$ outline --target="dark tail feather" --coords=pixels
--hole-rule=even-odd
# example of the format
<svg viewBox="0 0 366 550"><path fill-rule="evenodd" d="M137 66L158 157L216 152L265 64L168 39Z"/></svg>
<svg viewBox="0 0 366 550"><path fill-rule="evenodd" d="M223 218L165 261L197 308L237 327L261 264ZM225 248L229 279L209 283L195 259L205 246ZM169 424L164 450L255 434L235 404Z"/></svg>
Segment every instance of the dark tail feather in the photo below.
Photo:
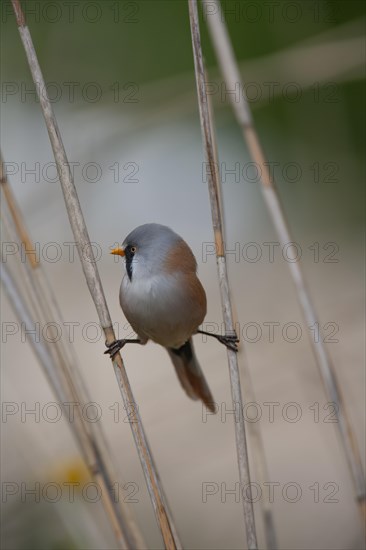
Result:
<svg viewBox="0 0 366 550"><path fill-rule="evenodd" d="M178 349L169 348L167 349L175 368L179 381L189 397L194 400L201 399L208 409L212 412L216 412L215 407L214 400L199 364L196 358L193 347L192 339L191 339Z"/></svg>

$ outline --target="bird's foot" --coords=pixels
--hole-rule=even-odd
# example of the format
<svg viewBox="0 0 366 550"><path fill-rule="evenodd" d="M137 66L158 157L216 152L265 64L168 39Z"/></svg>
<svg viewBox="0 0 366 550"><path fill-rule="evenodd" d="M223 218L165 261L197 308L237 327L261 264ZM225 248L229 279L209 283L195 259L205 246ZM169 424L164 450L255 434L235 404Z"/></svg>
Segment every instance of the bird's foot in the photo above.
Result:
<svg viewBox="0 0 366 550"><path fill-rule="evenodd" d="M236 334L237 333L228 335L221 336L223 335L218 335L216 336L219 342L223 344L229 349L236 352L238 351L238 346L239 340Z"/></svg>
<svg viewBox="0 0 366 550"><path fill-rule="evenodd" d="M236 352L238 351L238 347L237 344L239 340L234 330L231 334L225 335L221 335L204 331L202 330L197 330L197 333L200 334L213 337L223 344L229 349Z"/></svg>
<svg viewBox="0 0 366 550"><path fill-rule="evenodd" d="M116 340L108 344L106 341L105 344L107 348L108 349L104 351L104 354L109 354L110 358L113 359L116 354L122 349L127 342L127 341L123 339L118 339L120 340Z"/></svg>

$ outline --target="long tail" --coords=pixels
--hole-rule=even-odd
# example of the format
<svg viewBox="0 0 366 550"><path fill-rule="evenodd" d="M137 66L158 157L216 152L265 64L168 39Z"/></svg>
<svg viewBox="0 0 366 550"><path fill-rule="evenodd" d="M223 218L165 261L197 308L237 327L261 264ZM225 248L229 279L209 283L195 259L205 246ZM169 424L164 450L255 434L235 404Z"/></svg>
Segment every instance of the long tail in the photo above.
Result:
<svg viewBox="0 0 366 550"><path fill-rule="evenodd" d="M215 407L214 400L204 376L204 375L195 355L192 339L191 339L178 349L168 348L167 349L173 363L180 382L183 388L189 397L194 400L201 399L206 406L210 411L215 413Z"/></svg>

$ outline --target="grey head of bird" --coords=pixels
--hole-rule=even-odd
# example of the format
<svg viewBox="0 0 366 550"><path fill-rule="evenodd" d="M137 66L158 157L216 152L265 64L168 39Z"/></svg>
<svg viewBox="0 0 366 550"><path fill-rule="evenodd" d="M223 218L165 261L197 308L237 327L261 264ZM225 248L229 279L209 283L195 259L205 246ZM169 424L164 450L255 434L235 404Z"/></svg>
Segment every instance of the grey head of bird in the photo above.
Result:
<svg viewBox="0 0 366 550"><path fill-rule="evenodd" d="M125 257L126 272L131 282L134 278L152 276L164 273L169 274L180 271L187 272L196 272L196 262L192 252L183 239L169 227L155 223L147 223L136 228L130 232L123 242L121 248L117 248L112 251L112 254L117 254Z"/></svg>

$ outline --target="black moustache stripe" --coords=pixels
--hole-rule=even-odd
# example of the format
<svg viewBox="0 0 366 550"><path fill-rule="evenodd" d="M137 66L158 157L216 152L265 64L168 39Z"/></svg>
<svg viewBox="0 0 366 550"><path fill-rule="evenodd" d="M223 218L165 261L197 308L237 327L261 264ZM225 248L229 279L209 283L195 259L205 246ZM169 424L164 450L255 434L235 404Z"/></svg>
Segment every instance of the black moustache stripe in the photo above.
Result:
<svg viewBox="0 0 366 550"><path fill-rule="evenodd" d="M126 266L127 275L128 275L130 281L132 281L132 263L133 255L134 255L130 250L128 246L125 250Z"/></svg>

